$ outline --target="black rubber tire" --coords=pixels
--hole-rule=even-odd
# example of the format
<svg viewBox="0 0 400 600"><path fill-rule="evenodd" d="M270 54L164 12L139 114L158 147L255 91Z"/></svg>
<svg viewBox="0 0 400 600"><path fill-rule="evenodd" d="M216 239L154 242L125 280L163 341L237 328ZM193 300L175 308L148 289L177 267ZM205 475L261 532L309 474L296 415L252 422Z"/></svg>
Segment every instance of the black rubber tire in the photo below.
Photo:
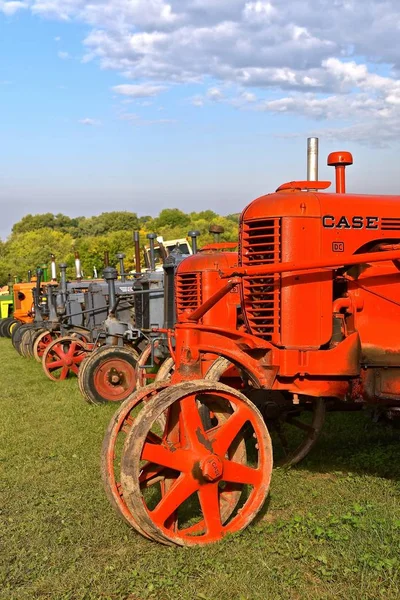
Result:
<svg viewBox="0 0 400 600"><path fill-rule="evenodd" d="M22 322L19 322L14 328L12 332L11 337L12 345L15 347L14 343L18 336L18 332L20 328L24 325L26 325Z"/></svg>
<svg viewBox="0 0 400 600"><path fill-rule="evenodd" d="M3 318L1 319L0 320L0 337L5 337L5 326L8 324L9 318Z"/></svg>
<svg viewBox="0 0 400 600"><path fill-rule="evenodd" d="M28 330L34 327L34 325L32 324L23 324L20 328L19 326L17 330L14 335L13 333L12 342L14 347L19 354L21 354L20 347L22 339L23 334Z"/></svg>
<svg viewBox="0 0 400 600"><path fill-rule="evenodd" d="M138 354L133 348L127 347L120 347L107 345L99 348L92 352L84 361L78 375L78 381L80 390L85 401L91 404L98 405L103 405L111 402L116 404L122 402L136 390L136 366L138 358ZM127 388L124 396L122 391L118 396L118 399L114 399L109 396L108 397L98 389L96 389L95 380L96 373L111 359L125 362L135 380L127 382Z"/></svg>
<svg viewBox="0 0 400 600"><path fill-rule="evenodd" d="M32 328L26 329L23 334L21 339L20 348L20 354L25 358L33 358L33 346L34 342L38 335L39 335L46 330L41 327Z"/></svg>
<svg viewBox="0 0 400 600"><path fill-rule="evenodd" d="M4 337L11 339L12 335L12 330L13 332L14 327L18 326L20 323L21 322L16 319L12 318L4 327L3 331L4 333Z"/></svg>

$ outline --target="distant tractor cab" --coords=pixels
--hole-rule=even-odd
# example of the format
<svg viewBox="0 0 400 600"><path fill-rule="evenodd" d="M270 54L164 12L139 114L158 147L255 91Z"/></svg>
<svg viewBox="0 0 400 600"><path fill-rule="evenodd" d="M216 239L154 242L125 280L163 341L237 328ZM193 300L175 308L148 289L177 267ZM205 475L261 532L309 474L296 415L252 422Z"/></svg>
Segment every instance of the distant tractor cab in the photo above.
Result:
<svg viewBox="0 0 400 600"><path fill-rule="evenodd" d="M177 250L184 255L191 255L193 254L191 246L186 238L182 238L164 241L163 236L156 236L156 234L148 234L147 236L149 240L154 239L154 252L155 270L162 271L164 262L173 250ZM145 265L146 269L150 269L151 265L151 245L145 247L144 251Z"/></svg>

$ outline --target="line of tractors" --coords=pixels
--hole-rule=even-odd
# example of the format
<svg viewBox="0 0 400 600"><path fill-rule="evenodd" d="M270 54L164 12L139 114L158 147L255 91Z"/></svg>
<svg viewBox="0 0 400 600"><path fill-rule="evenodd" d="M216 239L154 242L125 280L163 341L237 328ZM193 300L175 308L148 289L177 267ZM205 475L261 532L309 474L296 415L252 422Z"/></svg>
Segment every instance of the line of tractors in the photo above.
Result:
<svg viewBox="0 0 400 600"><path fill-rule="evenodd" d="M250 525L262 507L269 491L273 466L294 466L315 446L324 424L326 410L359 410L369 405L392 423L400 417L400 196L355 195L346 193L345 169L354 162L349 152L331 152L327 164L335 168L336 192L327 194L330 182L318 180L318 139L308 139L307 180L284 183L274 192L253 200L241 213L238 243L220 242L221 229L214 226L215 243L198 249L198 231L190 231L191 245L180 239L167 248L150 233L145 268L142 272L138 234L134 232L136 272L125 274L123 254L118 255L118 272L105 256L104 279L83 280L77 255L75 281L67 281L65 264L59 265L60 278L53 258L49 282L40 268L30 282L14 285L14 317L0 321L0 333L10 337L19 353L39 359L48 378L58 380L77 375L81 395L93 405L113 401L120 404L106 431L101 456L101 471L106 494L117 513L142 536L166 545L202 545L215 542Z"/></svg>

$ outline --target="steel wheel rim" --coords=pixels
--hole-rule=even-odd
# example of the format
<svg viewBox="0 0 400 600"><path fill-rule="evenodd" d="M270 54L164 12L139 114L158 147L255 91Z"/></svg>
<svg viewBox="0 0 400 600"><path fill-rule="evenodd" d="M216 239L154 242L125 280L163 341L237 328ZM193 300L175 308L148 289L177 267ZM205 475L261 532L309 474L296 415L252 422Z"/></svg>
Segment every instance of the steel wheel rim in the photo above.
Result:
<svg viewBox="0 0 400 600"><path fill-rule="evenodd" d="M73 338L64 337L54 340L46 349L43 355L42 361L43 369L47 377L54 381L63 381L72 373L77 376L79 371L79 366L86 354L86 349L83 343Z"/></svg>
<svg viewBox="0 0 400 600"><path fill-rule="evenodd" d="M33 347L33 352L35 359L39 362L41 362L44 353L49 344L51 344L56 338L60 337L58 333L47 331L45 331L36 338Z"/></svg>
<svg viewBox="0 0 400 600"><path fill-rule="evenodd" d="M112 419L110 423L103 441L101 461L101 468L103 483L107 497L119 516L141 534L150 539L150 535L144 531L129 509L124 499L121 483L117 481L118 461L116 448L118 436L125 438L134 421L133 411L141 404L147 402L158 393L170 385L166 382L150 385L127 398ZM235 490L225 490L222 500L223 504L222 508L224 519L226 521L236 507L239 497ZM243 462L246 456L246 450L244 442L236 448L233 457ZM142 483L151 484L143 479ZM162 469L159 474L162 478ZM157 539L162 542L163 538Z"/></svg>
<svg viewBox="0 0 400 600"><path fill-rule="evenodd" d="M218 541L228 533L233 533L244 529L260 510L268 492L272 468L272 453L269 435L261 415L254 405L241 394L222 384L202 381L171 386L160 393L156 399L150 400L142 410L128 434L125 442L122 460L121 479L125 499L129 508L150 536L162 537L165 544L188 545L208 544ZM150 461L150 465L161 463L179 473L167 493L151 511L145 502L138 484L141 471L141 458ZM218 431L210 430L207 434L196 415L197 406L195 398L200 394L204 400L206 392L236 408ZM154 433L147 439L149 429L167 408L173 406L177 401L183 416L178 421L181 439L185 439L186 447L175 445L172 452L167 439L154 444ZM251 423L259 446L256 468L244 467L226 457L227 451L246 422ZM200 510L206 525L205 531L201 536L195 525L172 531L168 527L171 507L181 507L194 494L198 494ZM221 510L219 486L221 482L253 486L242 507L227 523L221 523ZM206 480L210 471L214 473L210 481Z"/></svg>
<svg viewBox="0 0 400 600"><path fill-rule="evenodd" d="M111 357L96 367L93 378L94 386L101 396L112 402L119 402L125 399L127 394L131 394L135 391L136 383L136 376L135 367L126 361L120 358L113 358Z"/></svg>

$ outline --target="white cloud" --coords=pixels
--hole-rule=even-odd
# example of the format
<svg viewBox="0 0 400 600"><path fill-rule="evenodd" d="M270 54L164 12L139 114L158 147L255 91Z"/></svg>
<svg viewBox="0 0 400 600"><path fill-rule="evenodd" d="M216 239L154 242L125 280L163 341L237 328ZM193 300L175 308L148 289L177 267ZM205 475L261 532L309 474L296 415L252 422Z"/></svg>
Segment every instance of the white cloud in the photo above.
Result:
<svg viewBox="0 0 400 600"><path fill-rule="evenodd" d="M277 11L275 7L270 2L266 1L257 0L256 2L246 2L243 12L244 18L250 21L258 23L270 23L273 17L277 15Z"/></svg>
<svg viewBox="0 0 400 600"><path fill-rule="evenodd" d="M223 100L224 96L221 90L217 88L213 87L213 88L208 89L206 94L208 99L214 102L217 102Z"/></svg>
<svg viewBox="0 0 400 600"><path fill-rule="evenodd" d="M60 59L64 60L68 60L70 58L70 54L68 52L64 51L59 51L57 54Z"/></svg>
<svg viewBox="0 0 400 600"><path fill-rule="evenodd" d="M0 14L1 12L8 16L12 16L13 15L20 10L28 8L29 6L28 2L20 1L4 1L0 0Z"/></svg>
<svg viewBox="0 0 400 600"><path fill-rule="evenodd" d="M352 135L357 135L360 117L371 119L371 123L386 123L395 131L399 117L400 45L398 41L400 26L400 4L398 0L307 0L174 0L73 0L26 0L22 2L7 2L0 0L0 11L10 15L29 5L33 12L43 17L83 23L90 28L84 42L85 54L82 62L97 61L102 68L114 70L134 82L129 93L128 84L114 88L114 92L131 98L152 97L172 84L200 84L199 93L194 92L191 102L198 107L213 101L228 102L240 109L248 110L253 104L257 109L330 121L334 132L337 119L352 121ZM210 89L223 90L223 97L210 95ZM257 103L255 95L268 98Z"/></svg>
<svg viewBox="0 0 400 600"><path fill-rule="evenodd" d="M95 127L101 125L101 123L99 120L91 118L85 117L87 118L80 119L79 122L81 124L87 126Z"/></svg>
<svg viewBox="0 0 400 600"><path fill-rule="evenodd" d="M113 87L112 90L116 93L120 95L127 96L131 98L143 98L154 97L156 96L166 89L166 87L161 85L141 84L122 84Z"/></svg>

